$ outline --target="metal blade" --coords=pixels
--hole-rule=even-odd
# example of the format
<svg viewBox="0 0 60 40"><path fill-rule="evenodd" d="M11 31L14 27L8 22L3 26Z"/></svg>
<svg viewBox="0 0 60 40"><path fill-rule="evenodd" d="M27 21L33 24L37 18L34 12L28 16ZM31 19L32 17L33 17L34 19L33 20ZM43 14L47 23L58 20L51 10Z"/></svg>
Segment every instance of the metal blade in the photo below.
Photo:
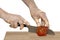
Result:
<svg viewBox="0 0 60 40"><path fill-rule="evenodd" d="M37 33L36 32L36 28L38 27L32 26L28 26L29 30L29 32ZM49 28L47 34L50 35L55 35L55 33L50 29Z"/></svg>
<svg viewBox="0 0 60 40"><path fill-rule="evenodd" d="M36 26L26 25L24 23L24 27L28 27L29 31L29 32L36 33L36 29L37 27ZM47 34L50 35L55 35L55 33L50 29L49 28ZM19 26L20 26L20 25L19 24Z"/></svg>

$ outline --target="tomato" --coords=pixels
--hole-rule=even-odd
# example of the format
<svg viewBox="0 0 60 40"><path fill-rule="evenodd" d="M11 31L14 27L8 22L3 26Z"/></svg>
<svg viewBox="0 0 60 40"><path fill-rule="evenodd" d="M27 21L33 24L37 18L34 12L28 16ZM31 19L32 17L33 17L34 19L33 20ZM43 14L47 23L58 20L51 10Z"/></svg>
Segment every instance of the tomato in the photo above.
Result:
<svg viewBox="0 0 60 40"><path fill-rule="evenodd" d="M48 31L48 27L44 26L39 26L38 28L37 26L36 32L38 36L46 36Z"/></svg>

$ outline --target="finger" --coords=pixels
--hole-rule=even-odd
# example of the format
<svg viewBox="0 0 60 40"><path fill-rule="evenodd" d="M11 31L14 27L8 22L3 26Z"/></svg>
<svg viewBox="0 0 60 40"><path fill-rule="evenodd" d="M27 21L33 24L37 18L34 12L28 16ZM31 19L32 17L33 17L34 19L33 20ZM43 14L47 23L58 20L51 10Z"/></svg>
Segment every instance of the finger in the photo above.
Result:
<svg viewBox="0 0 60 40"><path fill-rule="evenodd" d="M45 26L49 26L49 23L45 13L42 13L42 15L40 15L41 19L45 22Z"/></svg>
<svg viewBox="0 0 60 40"><path fill-rule="evenodd" d="M17 22L15 21L13 21L11 25L13 25L13 28L17 28Z"/></svg>
<svg viewBox="0 0 60 40"><path fill-rule="evenodd" d="M41 19L41 26L45 26L45 22Z"/></svg>
<svg viewBox="0 0 60 40"><path fill-rule="evenodd" d="M49 24L48 19L43 17L44 18L42 18L45 23L45 26L49 26Z"/></svg>
<svg viewBox="0 0 60 40"><path fill-rule="evenodd" d="M12 23L11 21L9 26L12 28L13 28L13 21Z"/></svg>
<svg viewBox="0 0 60 40"><path fill-rule="evenodd" d="M41 26L40 21L39 23L39 19L35 18L34 17L35 23L36 21L37 26Z"/></svg>
<svg viewBox="0 0 60 40"><path fill-rule="evenodd" d="M29 26L30 25L28 21L24 20L24 24L28 25Z"/></svg>
<svg viewBox="0 0 60 40"><path fill-rule="evenodd" d="M14 28L17 28L18 25L17 22L14 22Z"/></svg>
<svg viewBox="0 0 60 40"><path fill-rule="evenodd" d="M22 30L24 26L23 23L23 21L19 20L20 28L20 30Z"/></svg>
<svg viewBox="0 0 60 40"><path fill-rule="evenodd" d="M13 28L14 28L14 21L10 21L10 27Z"/></svg>
<svg viewBox="0 0 60 40"><path fill-rule="evenodd" d="M13 25L12 24L8 25L12 28L13 28Z"/></svg>
<svg viewBox="0 0 60 40"><path fill-rule="evenodd" d="M21 31L24 27L24 25L22 24L20 24L20 29Z"/></svg>

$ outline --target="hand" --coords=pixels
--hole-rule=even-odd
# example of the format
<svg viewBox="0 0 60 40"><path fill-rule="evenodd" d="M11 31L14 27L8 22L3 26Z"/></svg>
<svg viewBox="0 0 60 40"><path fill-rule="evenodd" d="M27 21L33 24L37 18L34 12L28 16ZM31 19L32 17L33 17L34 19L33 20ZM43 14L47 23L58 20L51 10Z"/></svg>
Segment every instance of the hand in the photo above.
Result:
<svg viewBox="0 0 60 40"><path fill-rule="evenodd" d="M37 25L38 26L42 26L42 24L45 26L49 26L49 23L45 13L43 11L39 10L37 6L36 5L34 0L22 0L27 6L29 9L32 17L35 21ZM41 23L40 25L39 19L41 19Z"/></svg>
<svg viewBox="0 0 60 40"><path fill-rule="evenodd" d="M19 15L11 14L7 14L6 16L8 17L4 20L9 23L10 23L10 27L16 28L18 26L18 22L20 25L20 29L23 29L24 25L22 24L29 25L29 22L24 19L24 18ZM6 19L7 19L7 20L6 21Z"/></svg>
<svg viewBox="0 0 60 40"><path fill-rule="evenodd" d="M0 18L5 19L3 20L10 24L10 27L15 28L18 26L18 22L20 25L20 29L21 29L25 26L22 24L29 25L29 22L24 19L24 18L19 15L17 15L5 12L4 10L0 8Z"/></svg>
<svg viewBox="0 0 60 40"><path fill-rule="evenodd" d="M39 26L47 26L48 27L49 26L49 22L46 16L45 12L42 11L38 9L34 9L36 10L30 10L31 15L32 17L35 21L38 27ZM41 23L40 25L39 19L41 19Z"/></svg>

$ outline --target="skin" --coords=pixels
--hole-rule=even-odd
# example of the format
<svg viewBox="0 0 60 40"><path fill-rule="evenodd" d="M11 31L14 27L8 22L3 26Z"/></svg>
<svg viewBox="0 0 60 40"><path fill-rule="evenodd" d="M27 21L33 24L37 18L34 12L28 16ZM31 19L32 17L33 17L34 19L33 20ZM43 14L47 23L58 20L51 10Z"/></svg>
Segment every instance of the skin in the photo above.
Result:
<svg viewBox="0 0 60 40"><path fill-rule="evenodd" d="M24 19L24 18L19 15L12 14L7 12L0 8L0 18L1 18L6 22L10 24L10 27L15 28L19 27L18 26L18 22L20 25L20 29L23 29L24 25L23 24L29 25L29 22Z"/></svg>
<svg viewBox="0 0 60 40"><path fill-rule="evenodd" d="M47 18L46 13L42 11L39 9L38 8L35 3L34 0L22 0L27 6L29 8L31 16L35 21L38 27L39 26L45 26L49 27L49 22ZM41 23L40 24L39 19L41 19Z"/></svg>

